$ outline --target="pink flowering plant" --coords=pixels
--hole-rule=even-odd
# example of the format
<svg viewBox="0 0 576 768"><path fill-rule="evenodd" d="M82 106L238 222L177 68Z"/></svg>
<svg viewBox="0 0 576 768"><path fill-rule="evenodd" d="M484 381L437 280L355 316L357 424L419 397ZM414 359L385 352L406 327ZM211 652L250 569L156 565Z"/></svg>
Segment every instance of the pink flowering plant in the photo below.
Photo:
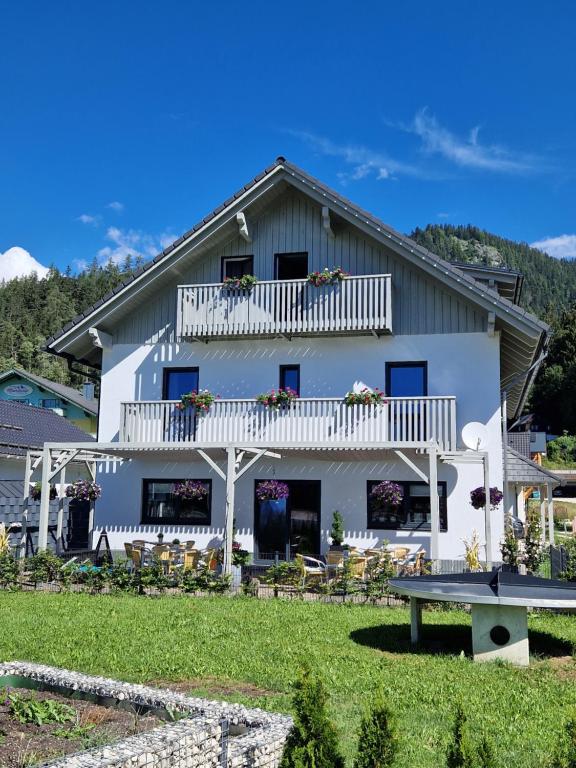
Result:
<svg viewBox="0 0 576 768"><path fill-rule="evenodd" d="M206 389L203 390L194 390L181 396L181 402L176 407L180 410L184 410L189 407L195 407L199 413L207 413L213 403L218 397Z"/></svg>
<svg viewBox="0 0 576 768"><path fill-rule="evenodd" d="M281 481L273 480L259 482L256 488L256 496L259 501L276 500L286 499L289 495L289 489L287 484Z"/></svg>
<svg viewBox="0 0 576 768"><path fill-rule="evenodd" d="M387 505L395 507L399 507L402 502L404 494L403 488L400 484L390 481L383 481L374 486L370 493L371 498L383 505Z"/></svg>
<svg viewBox="0 0 576 768"><path fill-rule="evenodd" d="M258 281L257 277L251 274L247 274L240 277L224 277L223 284L223 288L230 290L251 290Z"/></svg>
<svg viewBox="0 0 576 768"><path fill-rule="evenodd" d="M271 409L287 408L299 397L296 391L288 387L284 388L274 389L267 393L260 394L256 397L257 402Z"/></svg>
<svg viewBox="0 0 576 768"><path fill-rule="evenodd" d="M204 482L196 480L186 480L182 482L175 483L172 488L172 494L177 497L184 500L201 500L207 497L209 492L208 487Z"/></svg>
<svg viewBox="0 0 576 768"><path fill-rule="evenodd" d="M79 480L67 486L66 491L66 497L84 501L94 501L100 498L101 494L101 488L95 481Z"/></svg>
<svg viewBox="0 0 576 768"><path fill-rule="evenodd" d="M486 495L484 486L481 486L474 489L470 492L470 502L474 509L479 509L484 508L486 501ZM503 498L503 493L496 487L490 487L490 507L492 510L496 509Z"/></svg>
<svg viewBox="0 0 576 768"><path fill-rule="evenodd" d="M377 405L381 405L386 403L384 392L377 388L372 390L365 388L358 392L347 392L344 399L345 404L349 406L358 405L369 405L373 404Z"/></svg>
<svg viewBox="0 0 576 768"><path fill-rule="evenodd" d="M321 287L325 285L330 285L337 284L350 275L339 266L331 269L325 268L321 271L315 271L308 274L307 279L310 284L316 287Z"/></svg>

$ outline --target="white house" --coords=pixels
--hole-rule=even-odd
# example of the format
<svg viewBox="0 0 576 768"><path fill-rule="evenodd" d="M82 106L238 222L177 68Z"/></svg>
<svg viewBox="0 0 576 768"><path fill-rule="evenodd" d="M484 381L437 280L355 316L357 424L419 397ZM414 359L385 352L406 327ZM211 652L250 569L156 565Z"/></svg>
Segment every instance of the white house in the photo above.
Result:
<svg viewBox="0 0 576 768"><path fill-rule="evenodd" d="M502 295L489 270L474 272L446 263L284 159L280 158L154 259L122 287L76 319L47 342L47 350L102 370L98 443L85 446L91 458L99 457L98 478L104 493L97 504L94 535L105 527L114 550L133 538L152 538L160 529L167 538L194 539L199 547L225 540L229 552L233 518L239 540L259 561L296 552L321 553L327 549L333 510L344 515L347 542L364 548L387 540L424 548L433 559L462 558L463 539L478 529L489 560L498 560L504 518L502 505L487 514L470 506L470 491L477 486L503 486L501 390L506 389L508 418L519 414L547 341L547 326ZM283 480L289 485L289 496L274 525L266 525L254 492L257 482L267 479ZM300 397L287 409L271 411L254 400L257 395L282 385L297 389ZM176 408L182 394L200 387L220 396L204 415ZM387 479L402 484L401 507L378 507L369 494L374 484ZM184 503L172 494L175 480L203 480L210 493L200 501ZM343 402L346 392L364 387L384 389L385 403L348 406ZM336 285L316 287L307 280L309 272L340 266L350 275ZM45 444L46 479L71 454L67 444ZM259 282L250 290L226 290L223 277L255 274Z"/></svg>

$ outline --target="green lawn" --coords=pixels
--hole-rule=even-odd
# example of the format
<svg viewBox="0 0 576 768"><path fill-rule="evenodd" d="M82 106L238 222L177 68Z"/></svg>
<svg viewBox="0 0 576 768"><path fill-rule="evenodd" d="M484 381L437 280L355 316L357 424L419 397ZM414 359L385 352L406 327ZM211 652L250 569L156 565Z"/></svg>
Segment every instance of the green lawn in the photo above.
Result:
<svg viewBox="0 0 576 768"><path fill-rule="evenodd" d="M576 617L539 614L530 620L532 649L551 658L537 657L528 671L495 664L476 665L460 651L469 652L469 616L460 612L424 612L426 653L411 653L408 644L408 613L406 609L233 598L149 598L37 593L0 593L0 660L31 660L132 681L189 681L194 692L276 710L290 711L290 685L302 661L308 661L322 676L330 694L331 709L350 757L363 704L380 685L397 714L401 733L401 755L397 765L407 768L441 767L455 702L462 701L476 734L485 729L494 739L500 764L508 768L544 766L559 735L566 712L576 704L576 664L571 657L572 644L576 641Z"/></svg>

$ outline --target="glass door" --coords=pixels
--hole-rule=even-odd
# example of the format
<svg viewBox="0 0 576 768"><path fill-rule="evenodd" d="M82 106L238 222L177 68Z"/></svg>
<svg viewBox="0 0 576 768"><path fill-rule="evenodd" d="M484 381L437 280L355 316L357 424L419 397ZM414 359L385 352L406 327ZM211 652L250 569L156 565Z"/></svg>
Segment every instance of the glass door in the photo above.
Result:
<svg viewBox="0 0 576 768"><path fill-rule="evenodd" d="M178 442L194 440L196 432L196 409L190 408L183 410L174 407L164 410L164 418L163 431L165 439L170 442ZM165 368L163 374L163 399L179 401L183 395L193 391L198 391L199 385L199 368L195 367L185 368Z"/></svg>
<svg viewBox="0 0 576 768"><path fill-rule="evenodd" d="M320 549L321 485L320 481L308 480L282 480L288 485L289 495L287 499L267 502L255 502L255 535L258 558L262 560L274 560L277 555L279 559L293 559L296 554L306 554L318 556Z"/></svg>

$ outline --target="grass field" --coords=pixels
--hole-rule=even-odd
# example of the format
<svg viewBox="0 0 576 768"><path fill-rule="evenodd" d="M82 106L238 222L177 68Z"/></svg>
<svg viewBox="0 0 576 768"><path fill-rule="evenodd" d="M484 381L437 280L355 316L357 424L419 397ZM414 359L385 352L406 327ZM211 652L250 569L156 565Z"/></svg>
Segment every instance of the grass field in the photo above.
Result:
<svg viewBox="0 0 576 768"><path fill-rule="evenodd" d="M576 706L576 664L571 655L576 636L576 617L539 614L530 618L532 650L537 654L530 669L519 669L497 664L474 665L468 656L470 639L469 618L465 612L430 611L424 613L425 652L411 653L408 642L408 611L404 609L241 598L149 598L37 593L0 593L0 660L31 660L131 681L183 682L182 688L199 694L281 711L290 711L290 685L304 660L320 673L329 691L331 711L350 759L353 753L357 727L364 704L379 686L397 715L402 747L397 765L406 768L435 768L442 765L456 701L464 704L475 734L486 730L495 742L499 763L508 768L539 768L546 765L570 707Z"/></svg>

